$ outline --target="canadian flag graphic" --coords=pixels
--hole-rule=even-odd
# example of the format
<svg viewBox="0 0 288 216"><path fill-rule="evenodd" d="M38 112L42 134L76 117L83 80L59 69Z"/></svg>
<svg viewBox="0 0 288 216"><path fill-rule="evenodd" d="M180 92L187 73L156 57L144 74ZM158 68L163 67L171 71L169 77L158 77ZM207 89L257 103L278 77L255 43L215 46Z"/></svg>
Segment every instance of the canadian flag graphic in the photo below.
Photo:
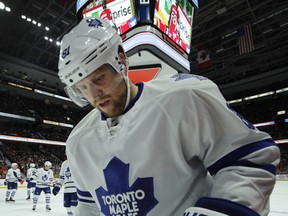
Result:
<svg viewBox="0 0 288 216"><path fill-rule="evenodd" d="M202 47L198 47L198 65L199 69L204 69L210 66L211 64L209 52Z"/></svg>

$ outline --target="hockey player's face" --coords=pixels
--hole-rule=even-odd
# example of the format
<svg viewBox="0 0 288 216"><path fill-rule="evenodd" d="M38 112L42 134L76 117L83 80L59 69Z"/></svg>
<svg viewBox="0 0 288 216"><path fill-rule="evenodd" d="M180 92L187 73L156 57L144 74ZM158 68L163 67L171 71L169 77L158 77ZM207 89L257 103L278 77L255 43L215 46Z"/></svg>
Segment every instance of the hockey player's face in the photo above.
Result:
<svg viewBox="0 0 288 216"><path fill-rule="evenodd" d="M104 114L108 117L114 117L118 116L123 112L125 105L127 88L122 74L114 72L109 66L103 65L88 76L83 80L79 82L75 85L83 95L90 103L93 106L98 109Z"/></svg>

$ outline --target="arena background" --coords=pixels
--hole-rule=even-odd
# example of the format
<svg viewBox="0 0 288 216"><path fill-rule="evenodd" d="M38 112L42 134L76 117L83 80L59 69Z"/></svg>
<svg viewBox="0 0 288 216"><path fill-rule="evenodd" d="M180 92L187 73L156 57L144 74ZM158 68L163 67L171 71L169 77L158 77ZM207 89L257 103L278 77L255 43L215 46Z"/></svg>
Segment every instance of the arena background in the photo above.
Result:
<svg viewBox="0 0 288 216"><path fill-rule="evenodd" d="M199 0L199 8L195 7L191 23L192 31L190 44L180 44L170 39L163 29L165 14L159 9L162 1L120 0L132 8L128 24L120 29L125 48L128 53L131 75L135 81L147 80L174 73L190 73L205 76L217 83L221 91L231 106L261 130L268 132L276 141L281 151L281 160L277 172L277 179L282 182L288 179L288 56L288 2L284 0ZM78 23L79 16L76 15L76 0L34 0L24 1L0 0L0 165L0 179L4 177L7 170L12 162L18 162L24 179L30 161L42 167L45 160L51 160L56 179L62 162L65 158L65 141L74 126L90 111L91 107L79 108L67 98L63 90L63 85L57 77L59 43L66 32ZM186 1L179 1L187 20L192 16ZM124 5L117 17L124 15ZM153 34L147 31L148 27L157 33ZM108 4L113 5L116 1L110 0ZM0 180L0 189L2 187L3 180ZM141 45L135 42L141 40ZM24 183L20 188L26 188ZM154 16L158 12L161 16ZM167 1L170 5L173 1ZM158 21L162 17L163 21Z"/></svg>

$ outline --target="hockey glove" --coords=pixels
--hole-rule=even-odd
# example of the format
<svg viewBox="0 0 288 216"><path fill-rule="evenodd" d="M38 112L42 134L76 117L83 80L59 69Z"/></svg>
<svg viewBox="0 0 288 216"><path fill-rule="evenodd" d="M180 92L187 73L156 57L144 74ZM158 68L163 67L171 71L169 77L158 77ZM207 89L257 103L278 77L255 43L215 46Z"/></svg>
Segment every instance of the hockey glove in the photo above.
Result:
<svg viewBox="0 0 288 216"><path fill-rule="evenodd" d="M30 179L26 178L26 182L29 183L30 183Z"/></svg>
<svg viewBox="0 0 288 216"><path fill-rule="evenodd" d="M59 193L60 189L60 187L58 186L54 186L52 190L53 195L55 196Z"/></svg>
<svg viewBox="0 0 288 216"><path fill-rule="evenodd" d="M5 187L7 184L7 180L5 180L4 183Z"/></svg>
<svg viewBox="0 0 288 216"><path fill-rule="evenodd" d="M201 216L199 215L203 216L201 215L210 216L228 216L228 215L218 212L213 211L211 210L198 207L191 207L187 209L183 215L184 216Z"/></svg>

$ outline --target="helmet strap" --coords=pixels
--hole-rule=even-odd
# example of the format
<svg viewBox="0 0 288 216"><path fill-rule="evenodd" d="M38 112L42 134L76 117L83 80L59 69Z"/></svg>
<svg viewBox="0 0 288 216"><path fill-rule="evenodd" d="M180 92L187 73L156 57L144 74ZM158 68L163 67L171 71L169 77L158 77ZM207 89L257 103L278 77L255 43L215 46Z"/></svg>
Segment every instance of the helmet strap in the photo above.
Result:
<svg viewBox="0 0 288 216"><path fill-rule="evenodd" d="M126 81L127 90L127 94L126 101L125 105L124 110L126 109L130 101L131 94L131 90L130 83L128 77L129 76L125 74L124 77L125 83Z"/></svg>

